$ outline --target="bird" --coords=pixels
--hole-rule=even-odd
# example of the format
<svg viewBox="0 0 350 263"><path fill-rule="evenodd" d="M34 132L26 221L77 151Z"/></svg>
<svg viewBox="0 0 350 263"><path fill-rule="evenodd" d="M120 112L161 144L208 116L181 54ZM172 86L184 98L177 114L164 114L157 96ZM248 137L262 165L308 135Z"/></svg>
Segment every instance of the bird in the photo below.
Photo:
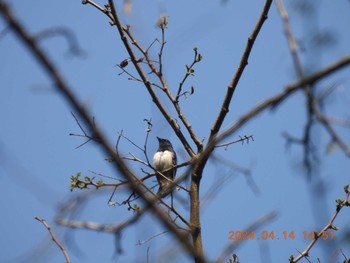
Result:
<svg viewBox="0 0 350 263"><path fill-rule="evenodd" d="M175 177L176 173L176 168L169 171L165 171L177 165L177 157L175 152L171 143L168 139L165 139L157 137L159 144L158 150L156 152L153 157L153 162L154 168L163 175L157 174L157 180L159 184L159 188L157 194L160 197L166 197L164 195L171 184L171 182ZM170 179L170 181L163 177L162 175Z"/></svg>

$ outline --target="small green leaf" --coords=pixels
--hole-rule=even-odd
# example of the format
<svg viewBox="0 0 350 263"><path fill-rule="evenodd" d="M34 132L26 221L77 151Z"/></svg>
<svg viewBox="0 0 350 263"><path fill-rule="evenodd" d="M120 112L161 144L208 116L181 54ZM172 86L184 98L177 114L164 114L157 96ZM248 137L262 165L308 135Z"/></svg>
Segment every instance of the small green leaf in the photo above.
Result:
<svg viewBox="0 0 350 263"><path fill-rule="evenodd" d="M337 230L335 231L339 230L339 228L333 225L332 224L330 228L333 230Z"/></svg>

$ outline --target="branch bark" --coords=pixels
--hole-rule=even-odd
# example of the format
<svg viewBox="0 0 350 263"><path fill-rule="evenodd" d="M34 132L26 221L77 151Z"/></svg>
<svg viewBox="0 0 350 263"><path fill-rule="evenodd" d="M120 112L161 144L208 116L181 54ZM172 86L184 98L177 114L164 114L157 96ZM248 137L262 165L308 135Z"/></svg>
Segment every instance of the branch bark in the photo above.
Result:
<svg viewBox="0 0 350 263"><path fill-rule="evenodd" d="M218 133L226 116L229 111L230 103L236 88L245 68L248 63L248 59L250 55L252 48L265 20L268 18L268 13L272 3L272 0L266 0L264 7L252 33L249 37L247 42L246 47L236 72L227 89L227 91L221 107L220 112L211 130L211 135L210 133L209 141Z"/></svg>
<svg viewBox="0 0 350 263"><path fill-rule="evenodd" d="M92 121L88 112L81 104L73 93L72 90L58 71L54 65L54 64L39 46L36 41L24 28L12 13L5 1L1 0L0 3L0 12L3 17L16 34L20 41L25 45L42 67L45 72L55 85L60 94L68 101L72 108L76 110L83 121L86 125L93 133L95 138L101 142L98 144L105 153L112 158L114 162L112 164L117 172L121 174L125 178L130 181L129 187L139 195L140 195L145 202L145 209L150 208L153 213L167 229L169 229L176 238L188 253L195 258L196 262L206 262L202 255L198 254L189 241L186 235L180 232L173 223L173 222L169 220L164 212L156 206L155 201L158 199L152 199L147 196L143 189L148 188L140 181L135 182L138 178L134 176L127 166L118 154L116 154L104 135L97 125ZM109 1L114 8L112 0ZM176 123L171 121L170 125ZM133 62L137 64L134 56L134 61ZM190 151L191 147L186 149Z"/></svg>

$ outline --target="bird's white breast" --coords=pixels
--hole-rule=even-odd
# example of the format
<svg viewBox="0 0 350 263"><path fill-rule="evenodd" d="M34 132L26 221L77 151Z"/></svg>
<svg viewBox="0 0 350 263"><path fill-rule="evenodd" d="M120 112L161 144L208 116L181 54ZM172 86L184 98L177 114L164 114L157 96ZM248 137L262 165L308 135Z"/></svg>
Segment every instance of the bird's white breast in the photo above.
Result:
<svg viewBox="0 0 350 263"><path fill-rule="evenodd" d="M166 150L166 151L156 153L153 158L153 162L155 169L161 172L162 171L170 168L173 167L173 153L169 151Z"/></svg>

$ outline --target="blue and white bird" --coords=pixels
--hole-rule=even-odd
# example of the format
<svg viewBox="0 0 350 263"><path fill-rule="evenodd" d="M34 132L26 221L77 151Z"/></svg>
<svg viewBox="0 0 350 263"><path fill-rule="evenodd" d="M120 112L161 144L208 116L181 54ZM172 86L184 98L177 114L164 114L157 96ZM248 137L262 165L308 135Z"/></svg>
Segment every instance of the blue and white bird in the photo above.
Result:
<svg viewBox="0 0 350 263"><path fill-rule="evenodd" d="M159 143L159 147L157 151L153 157L153 164L155 169L159 172L163 174L166 178L161 175L157 173L157 180L159 184L158 196L162 197L167 190L171 184L171 182L165 178L172 180L175 178L176 172L176 168L169 171L165 171L177 165L177 157L175 152L170 141L169 140L157 137Z"/></svg>

